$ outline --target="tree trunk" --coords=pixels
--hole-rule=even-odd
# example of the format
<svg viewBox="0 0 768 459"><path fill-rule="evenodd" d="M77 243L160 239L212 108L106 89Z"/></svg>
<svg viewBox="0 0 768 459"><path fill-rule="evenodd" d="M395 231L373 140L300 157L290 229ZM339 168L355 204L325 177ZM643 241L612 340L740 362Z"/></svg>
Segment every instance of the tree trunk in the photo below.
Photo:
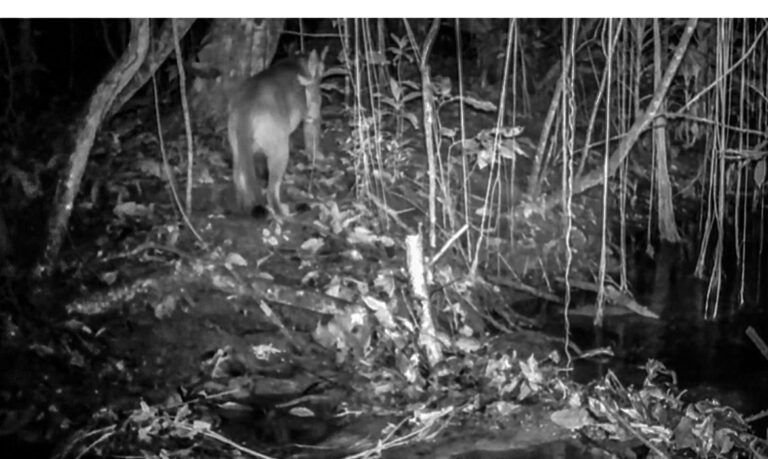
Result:
<svg viewBox="0 0 768 459"><path fill-rule="evenodd" d="M122 107L126 103L139 91L154 74L157 69L166 59L174 48L174 42L172 26L173 21L167 18L163 24L159 35L155 41L156 45L147 57L128 85L123 88L110 109L105 119L108 119L115 115ZM180 38L188 32L195 20L194 18L176 20L177 26L177 31Z"/></svg>
<svg viewBox="0 0 768 459"><path fill-rule="evenodd" d="M36 273L39 277L51 269L60 249L63 237L66 232L73 206L96 134L109 109L119 93L128 83L141 65L149 47L150 30L149 19L131 19L131 36L128 46L121 58L104 78L91 96L85 116L80 120L74 144L64 175L59 180L48 225L48 234L41 264L36 268Z"/></svg>
<svg viewBox="0 0 768 459"><path fill-rule="evenodd" d="M195 65L198 71L193 82L190 96L191 108L197 122L209 122L224 131L226 124L226 111L229 91L246 77L256 74L268 66L271 62L277 49L278 39L283 29L285 19L219 19L214 21L206 38L204 47L197 53L198 61Z"/></svg>
<svg viewBox="0 0 768 459"><path fill-rule="evenodd" d="M660 116L653 121L653 135L656 159L656 173L658 220L658 227L661 239L673 243L681 242L675 221L674 206L672 198L672 188L669 176L667 162L666 117ZM667 49L663 46L659 23L659 19L654 19L653 27L654 33L654 86L658 87L662 78L662 49ZM663 100L660 109L661 113L666 111L666 100Z"/></svg>

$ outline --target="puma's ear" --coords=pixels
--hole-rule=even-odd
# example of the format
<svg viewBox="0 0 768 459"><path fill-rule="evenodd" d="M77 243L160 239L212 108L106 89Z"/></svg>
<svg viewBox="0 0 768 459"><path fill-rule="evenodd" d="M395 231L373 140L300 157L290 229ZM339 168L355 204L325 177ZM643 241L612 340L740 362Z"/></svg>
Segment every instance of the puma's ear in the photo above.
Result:
<svg viewBox="0 0 768 459"><path fill-rule="evenodd" d="M323 63L321 58L318 56L317 51L313 49L309 56L307 65L308 71L312 78L317 79L322 76Z"/></svg>
<svg viewBox="0 0 768 459"><path fill-rule="evenodd" d="M313 84L316 84L322 79L324 71L324 64L321 56L318 55L316 50L312 50L306 61L306 65L305 69L307 75L304 75L304 72L298 74L298 78L301 85L306 86ZM325 52L324 50L323 55L324 57Z"/></svg>
<svg viewBox="0 0 768 459"><path fill-rule="evenodd" d="M325 58L327 54L329 47L326 45L320 55L317 62L316 73L316 77L319 81L324 77L325 65Z"/></svg>

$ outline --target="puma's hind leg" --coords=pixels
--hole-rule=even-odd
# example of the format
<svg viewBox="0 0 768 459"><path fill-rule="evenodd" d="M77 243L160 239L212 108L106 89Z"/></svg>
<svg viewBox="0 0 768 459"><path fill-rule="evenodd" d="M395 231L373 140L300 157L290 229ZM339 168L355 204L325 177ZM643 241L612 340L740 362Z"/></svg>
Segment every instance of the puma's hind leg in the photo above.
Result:
<svg viewBox="0 0 768 459"><path fill-rule="evenodd" d="M267 164L269 176L268 180L267 193L268 204L273 212L278 216L286 216L290 215L288 206L282 203L280 196L280 189L282 184L282 180L287 168L289 157L289 139L285 138L284 140L276 142L272 145L272 151L267 156Z"/></svg>

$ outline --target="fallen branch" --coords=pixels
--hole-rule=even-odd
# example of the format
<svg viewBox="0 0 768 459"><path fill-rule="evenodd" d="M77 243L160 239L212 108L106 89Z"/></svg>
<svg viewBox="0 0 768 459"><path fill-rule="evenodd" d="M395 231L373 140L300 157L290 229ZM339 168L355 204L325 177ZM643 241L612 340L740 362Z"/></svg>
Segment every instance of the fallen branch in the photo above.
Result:
<svg viewBox="0 0 768 459"><path fill-rule="evenodd" d="M620 291L612 285L608 284L605 287L606 300L610 303L621 306L632 312L641 316L653 319L659 319L658 315L647 307L642 305L635 300L630 294ZM571 279L569 281L570 285L579 289L595 292L599 292L599 284ZM566 280L561 277L556 279L563 284Z"/></svg>
<svg viewBox="0 0 768 459"><path fill-rule="evenodd" d="M306 322L295 316L288 315L292 326L312 330L318 321L318 315L328 318L341 314L353 303L310 290L299 289L256 276L241 276L236 271L225 266L220 261L195 258L182 252L164 247L142 245L130 253L152 249L168 250L182 257L183 261L165 272L154 272L143 278L135 280L126 285L118 285L105 290L96 292L82 299L74 301L66 306L67 312L88 315L101 314L122 307L128 303L159 305L169 297L176 297L193 286L200 285L205 288L214 288L227 295L268 302L273 305L292 308L310 313L311 317Z"/></svg>
<svg viewBox="0 0 768 459"><path fill-rule="evenodd" d="M504 278L491 276L487 278L490 282L530 294L536 297L555 303L562 303L562 297L536 288L518 281Z"/></svg>
<svg viewBox="0 0 768 459"><path fill-rule="evenodd" d="M768 360L768 345L764 342L755 329L751 326L749 326L746 331L746 334L759 350L766 360Z"/></svg>

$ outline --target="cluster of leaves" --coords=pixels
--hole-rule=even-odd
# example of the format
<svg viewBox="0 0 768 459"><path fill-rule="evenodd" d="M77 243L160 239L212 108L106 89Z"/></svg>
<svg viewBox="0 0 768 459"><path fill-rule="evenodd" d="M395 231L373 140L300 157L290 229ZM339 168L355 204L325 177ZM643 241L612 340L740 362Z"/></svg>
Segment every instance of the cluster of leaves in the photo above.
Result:
<svg viewBox="0 0 768 459"><path fill-rule="evenodd" d="M646 379L639 389L625 388L610 370L603 379L592 384L583 391L570 399L568 407L553 414L554 421L568 428L580 430L588 439L605 447L620 456L627 455L629 450L643 446L656 457L668 457L693 454L697 457L742 457L746 456L764 457L768 449L768 443L752 434L748 425L734 409L721 405L715 400L701 400L686 405L682 400L682 393L677 390L675 374L658 361L649 360L646 365Z"/></svg>

